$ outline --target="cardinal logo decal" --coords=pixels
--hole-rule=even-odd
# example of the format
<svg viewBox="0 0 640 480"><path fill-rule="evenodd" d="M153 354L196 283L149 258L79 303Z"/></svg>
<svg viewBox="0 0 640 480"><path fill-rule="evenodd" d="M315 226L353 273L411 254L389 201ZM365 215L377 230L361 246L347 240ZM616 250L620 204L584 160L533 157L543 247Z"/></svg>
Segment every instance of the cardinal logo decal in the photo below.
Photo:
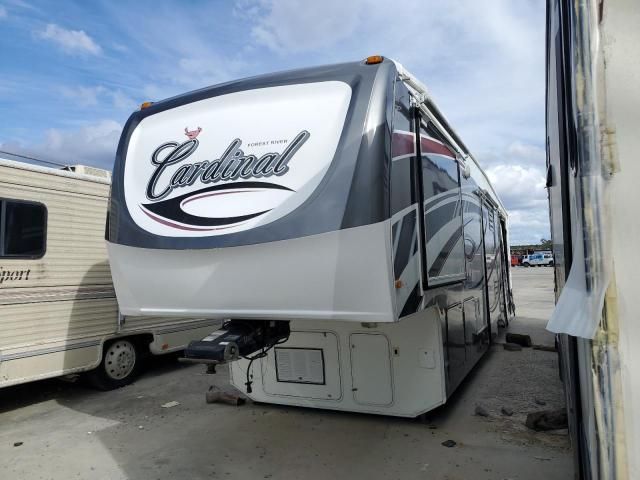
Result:
<svg viewBox="0 0 640 480"><path fill-rule="evenodd" d="M304 129L288 142L277 142L286 145L281 152L272 151L259 156L243 151L243 141L239 138L234 139L217 158L189 163L188 160L200 146L199 135L206 135L201 127L191 130L185 127L184 132L188 139L184 142L170 141L159 145L153 152L150 159L153 169L145 190L147 202L140 204L140 209L151 219L163 225L180 230L195 231L207 231L220 230L237 226L247 221L265 215L295 191L276 180L283 179L289 171L291 161L311 135ZM186 188L189 192L172 197L173 193ZM189 188L199 185L203 188Z"/></svg>

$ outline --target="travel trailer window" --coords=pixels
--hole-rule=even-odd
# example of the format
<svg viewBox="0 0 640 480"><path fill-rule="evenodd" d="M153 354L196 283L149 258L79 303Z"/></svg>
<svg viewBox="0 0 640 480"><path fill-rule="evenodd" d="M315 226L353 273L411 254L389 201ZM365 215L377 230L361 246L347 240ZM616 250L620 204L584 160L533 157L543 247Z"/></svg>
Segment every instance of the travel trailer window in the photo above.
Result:
<svg viewBox="0 0 640 480"><path fill-rule="evenodd" d="M39 258L45 254L45 238L47 212L45 206L39 203L4 199L0 199L0 257L19 258Z"/></svg>
<svg viewBox="0 0 640 480"><path fill-rule="evenodd" d="M455 154L437 130L431 126L423 123L421 127L421 156L425 219L427 278L429 287L466 279L461 199L460 177Z"/></svg>

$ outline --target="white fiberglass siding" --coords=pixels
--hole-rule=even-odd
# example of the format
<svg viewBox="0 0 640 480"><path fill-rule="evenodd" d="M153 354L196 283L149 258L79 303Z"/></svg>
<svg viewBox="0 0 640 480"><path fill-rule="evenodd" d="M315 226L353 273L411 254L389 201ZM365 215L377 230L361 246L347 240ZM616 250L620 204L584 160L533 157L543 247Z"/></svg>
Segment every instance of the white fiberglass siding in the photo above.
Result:
<svg viewBox="0 0 640 480"><path fill-rule="evenodd" d="M161 250L136 248L108 243L116 289L119 285L128 286L117 293L122 312L128 315L158 315L203 316L221 318L309 319L330 319L352 321L391 322L396 320L391 259L390 221L284 241L254 245L204 250Z"/></svg>

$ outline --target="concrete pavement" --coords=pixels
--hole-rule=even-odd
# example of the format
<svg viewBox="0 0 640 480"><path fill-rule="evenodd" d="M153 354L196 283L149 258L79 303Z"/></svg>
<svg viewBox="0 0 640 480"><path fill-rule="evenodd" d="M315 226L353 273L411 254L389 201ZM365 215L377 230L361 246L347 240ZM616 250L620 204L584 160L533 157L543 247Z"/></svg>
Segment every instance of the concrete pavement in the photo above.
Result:
<svg viewBox="0 0 640 480"><path fill-rule="evenodd" d="M497 344L445 406L431 413L425 422L414 420L247 403L241 407L205 404L204 393L211 383L229 389L226 368L215 375L206 375L201 366L184 366L171 359L155 359L152 368L134 384L113 392L96 392L80 385L51 380L0 390L0 478L7 479L207 479L323 479L333 478L372 479L572 479L572 461L566 431L536 434L522 425L527 412L563 406L556 353L529 349L510 353ZM518 318L511 323L510 331L531 334L535 343L553 344L553 336L543 329L553 303L552 268L516 268L513 273ZM473 415L478 402L489 411L489 418ZM455 440L456 446L448 449L440 444L446 440ZM505 406L514 410L510 418L499 412ZM176 400L180 404L167 409L160 405Z"/></svg>

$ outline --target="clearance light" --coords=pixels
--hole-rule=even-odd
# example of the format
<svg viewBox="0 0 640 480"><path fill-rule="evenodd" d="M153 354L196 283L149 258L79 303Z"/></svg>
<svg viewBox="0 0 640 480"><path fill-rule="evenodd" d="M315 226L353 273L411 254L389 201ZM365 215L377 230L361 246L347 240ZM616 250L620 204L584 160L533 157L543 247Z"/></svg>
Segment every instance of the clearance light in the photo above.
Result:
<svg viewBox="0 0 640 480"><path fill-rule="evenodd" d="M365 64L370 65L382 63L384 59L384 57L379 55L373 55L375 56L370 56L365 59Z"/></svg>
<svg viewBox="0 0 640 480"><path fill-rule="evenodd" d="M153 105L153 102L147 101L145 102L143 102L140 106L140 110L146 109L147 108Z"/></svg>

